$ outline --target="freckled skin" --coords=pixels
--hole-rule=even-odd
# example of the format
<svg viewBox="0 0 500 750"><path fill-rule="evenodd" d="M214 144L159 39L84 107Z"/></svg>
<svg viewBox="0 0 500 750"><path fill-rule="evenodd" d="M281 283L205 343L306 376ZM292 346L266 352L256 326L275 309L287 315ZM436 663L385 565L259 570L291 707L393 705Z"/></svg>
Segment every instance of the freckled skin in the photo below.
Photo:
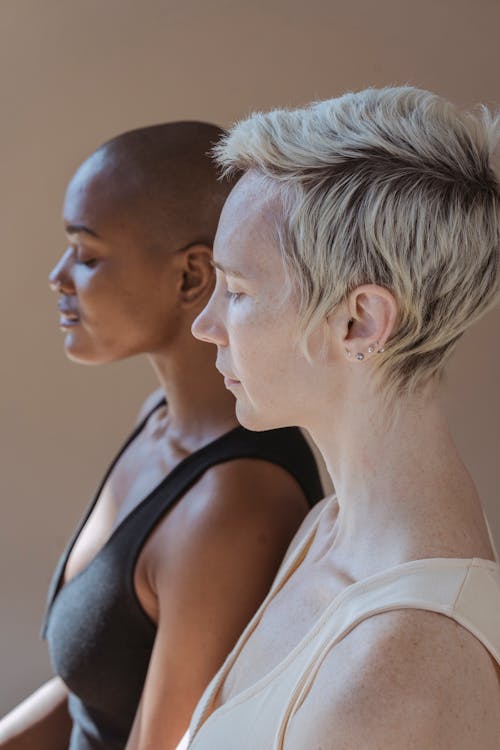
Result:
<svg viewBox="0 0 500 750"><path fill-rule="evenodd" d="M304 424L304 416L299 409L307 407L294 401L294 394L307 383L314 383L320 372L305 360L298 347L299 320L297 302L288 284L285 269L276 248L268 205L269 200L258 178L244 176L240 186L233 190L223 209L214 245L214 258L223 265L236 266L243 274L242 279L217 271L216 287L209 303L193 325L193 331L196 336L207 339L218 345L217 367L225 374L242 382L233 389L237 399L236 411L239 421L250 429L262 430L285 425ZM230 292L237 293L239 297L231 297Z"/></svg>
<svg viewBox="0 0 500 750"><path fill-rule="evenodd" d="M330 601L347 586L405 562L426 558L495 559L477 491L456 449L441 403L438 383L431 383L418 393L399 397L390 419L384 395L374 377L377 353L374 342L386 344L398 318L397 302L389 290L370 283L354 289L314 334L310 363L296 344L300 322L294 295L285 296L286 276L272 222L277 219L276 195L258 172L247 172L232 191L222 213L214 247L214 261L219 267L216 287L209 302L192 326L199 339L217 344L219 370L239 382L230 386L237 399L236 411L241 422L255 430L297 423L308 430L321 450L335 486L337 499L322 516L306 555L263 609L231 668L223 676L212 710L235 698L279 665L312 629ZM382 750L473 750L497 750L500 733L500 667L479 640L458 623L436 613L410 609L375 615L351 631L325 658L302 705L287 729L283 750ZM218 726L238 745L230 707L218 716ZM203 722L195 739L197 750L207 750ZM308 518L297 538L297 546L311 526ZM345 351L366 353L363 358L347 357Z"/></svg>

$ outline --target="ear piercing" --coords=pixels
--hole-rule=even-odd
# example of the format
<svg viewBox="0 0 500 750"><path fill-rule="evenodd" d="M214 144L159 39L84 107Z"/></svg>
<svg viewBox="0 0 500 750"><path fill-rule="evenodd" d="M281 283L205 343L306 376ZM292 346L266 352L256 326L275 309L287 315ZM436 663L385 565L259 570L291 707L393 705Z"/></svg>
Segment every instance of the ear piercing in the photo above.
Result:
<svg viewBox="0 0 500 750"><path fill-rule="evenodd" d="M368 353L371 354L375 352L379 353L383 353L385 351L385 347L383 346L377 349L379 345L379 341L378 340L371 344L370 344L367 350ZM361 352L355 353L355 359L359 361L363 361L365 359L365 355ZM347 357L351 357L352 355L351 351L346 348L345 351Z"/></svg>

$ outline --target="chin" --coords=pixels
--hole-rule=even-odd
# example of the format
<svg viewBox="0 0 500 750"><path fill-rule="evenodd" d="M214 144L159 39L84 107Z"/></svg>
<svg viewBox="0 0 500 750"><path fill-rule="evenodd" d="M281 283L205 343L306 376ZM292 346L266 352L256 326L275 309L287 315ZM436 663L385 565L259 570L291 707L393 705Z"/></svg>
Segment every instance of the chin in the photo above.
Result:
<svg viewBox="0 0 500 750"><path fill-rule="evenodd" d="M78 351L66 348L66 353L67 357L71 362L82 365L89 365L87 366L104 364L109 360L107 360Z"/></svg>
<svg viewBox="0 0 500 750"><path fill-rule="evenodd" d="M281 428L282 427L289 426L289 424L277 419L273 419L269 414L265 415L258 412L254 408L249 408L247 404L242 404L239 399L237 399L235 412L239 423L245 428L252 431L263 431Z"/></svg>
<svg viewBox="0 0 500 750"><path fill-rule="evenodd" d="M80 344L70 335L66 337L64 344L66 355L70 361L78 364L87 365L97 365L106 364L121 359L121 357L113 356L110 353L100 352L91 346Z"/></svg>

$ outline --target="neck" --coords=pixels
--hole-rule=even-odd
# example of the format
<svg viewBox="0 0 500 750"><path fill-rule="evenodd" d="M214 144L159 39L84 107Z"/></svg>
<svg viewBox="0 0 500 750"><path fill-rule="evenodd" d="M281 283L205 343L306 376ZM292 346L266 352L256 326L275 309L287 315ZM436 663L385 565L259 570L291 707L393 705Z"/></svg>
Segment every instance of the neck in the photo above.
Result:
<svg viewBox="0 0 500 750"><path fill-rule="evenodd" d="M238 425L235 415L234 397L224 386L223 379L215 367L216 350L212 345L196 341L187 330L185 335L181 336L167 349L149 354L149 358L165 396L168 406L168 429L169 437L189 447L202 445Z"/></svg>
<svg viewBox="0 0 500 750"><path fill-rule="evenodd" d="M340 410L335 411L334 432L331 427L333 420L322 417L315 425L308 428L324 456L335 486L340 510L336 526L334 548L344 557L357 558L353 563L359 565L358 575L421 557L488 557L492 555L476 490L457 452L435 388L419 395L402 399L391 422L387 421L380 396L346 400ZM355 556L351 555L354 549L360 552Z"/></svg>

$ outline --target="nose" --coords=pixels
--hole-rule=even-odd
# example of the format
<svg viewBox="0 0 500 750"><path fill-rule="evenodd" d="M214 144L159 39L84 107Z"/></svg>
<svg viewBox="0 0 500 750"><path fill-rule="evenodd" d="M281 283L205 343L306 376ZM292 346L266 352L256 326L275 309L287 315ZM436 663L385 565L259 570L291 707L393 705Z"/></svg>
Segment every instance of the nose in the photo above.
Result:
<svg viewBox="0 0 500 750"><path fill-rule="evenodd" d="M219 315L217 310L216 289L204 308L199 314L192 324L191 331L194 337L205 342L214 344L218 346L223 346L227 344L227 336Z"/></svg>
<svg viewBox="0 0 500 750"><path fill-rule="evenodd" d="M70 294L74 289L74 288L69 268L71 260L72 249L68 248L55 265L50 272L48 279L51 290L55 292Z"/></svg>

